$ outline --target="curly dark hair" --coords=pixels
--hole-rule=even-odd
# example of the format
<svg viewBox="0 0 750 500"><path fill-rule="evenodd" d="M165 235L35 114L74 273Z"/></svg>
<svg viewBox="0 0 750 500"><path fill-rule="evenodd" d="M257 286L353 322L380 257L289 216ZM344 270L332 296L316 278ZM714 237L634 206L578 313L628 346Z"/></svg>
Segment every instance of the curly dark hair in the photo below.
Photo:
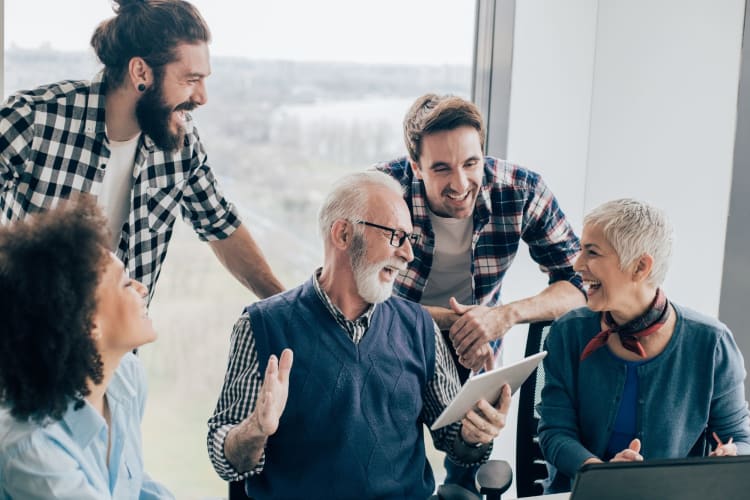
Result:
<svg viewBox="0 0 750 500"><path fill-rule="evenodd" d="M106 222L91 196L82 195L49 211L31 216L25 220L0 228L0 316L2 323L0 334L0 398L15 418L43 423L49 418L60 420L71 401L76 400L76 408L83 406L83 398L90 393L87 387L88 378L98 384L102 379L102 362L91 335L96 304L96 289L109 259Z"/></svg>

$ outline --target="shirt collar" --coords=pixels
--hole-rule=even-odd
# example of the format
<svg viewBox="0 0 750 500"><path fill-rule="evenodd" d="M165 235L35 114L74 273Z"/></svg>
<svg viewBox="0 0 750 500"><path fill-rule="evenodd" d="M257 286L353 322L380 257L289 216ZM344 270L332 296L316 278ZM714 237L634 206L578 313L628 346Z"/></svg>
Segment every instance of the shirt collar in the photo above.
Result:
<svg viewBox="0 0 750 500"><path fill-rule="evenodd" d="M322 271L322 267L314 271L312 279L314 288L319 298L323 303L335 319L340 322L352 323L359 322L363 322L366 329L369 325L370 321L375 309L375 304L370 304L363 314L352 321L348 320L338 307L333 302L322 288L319 282L319 277Z"/></svg>
<svg viewBox="0 0 750 500"><path fill-rule="evenodd" d="M104 76L103 69L92 78L86 104L85 129L86 134L95 138L100 135L105 135L105 87Z"/></svg>
<svg viewBox="0 0 750 500"><path fill-rule="evenodd" d="M93 138L101 137L106 137L105 109L107 84L104 79L104 71L100 70L91 80L89 94L87 98L85 124L85 130L86 134ZM146 134L142 134L143 145L150 151L154 150L156 146L151 137ZM192 123L186 124L186 131L192 130ZM191 122L189 118L187 122Z"/></svg>
<svg viewBox="0 0 750 500"><path fill-rule="evenodd" d="M66 412L63 417L63 421L67 427L73 441L82 449L87 448L93 439L100 433L102 428L106 426L104 418L86 401L84 401L84 406L76 410L75 407L76 401L71 401Z"/></svg>
<svg viewBox="0 0 750 500"><path fill-rule="evenodd" d="M72 439L83 449L89 446L92 441L106 424L104 419L93 407L88 401L84 401L84 406L76 410L75 408L76 401L71 401L66 412L63 417L63 421L68 428ZM135 400L136 392L131 382L125 379L118 368L114 374L106 391L109 406L112 417L111 421L114 421L114 414L119 411L121 407Z"/></svg>

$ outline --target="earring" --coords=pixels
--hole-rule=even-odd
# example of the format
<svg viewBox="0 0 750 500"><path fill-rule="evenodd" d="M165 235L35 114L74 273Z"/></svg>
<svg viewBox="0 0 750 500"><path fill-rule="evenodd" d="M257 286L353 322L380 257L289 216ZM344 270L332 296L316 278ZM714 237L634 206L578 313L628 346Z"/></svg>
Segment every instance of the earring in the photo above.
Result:
<svg viewBox="0 0 750 500"><path fill-rule="evenodd" d="M137 86L137 90L141 92L144 92L146 89L146 85L143 83L139 83Z"/></svg>

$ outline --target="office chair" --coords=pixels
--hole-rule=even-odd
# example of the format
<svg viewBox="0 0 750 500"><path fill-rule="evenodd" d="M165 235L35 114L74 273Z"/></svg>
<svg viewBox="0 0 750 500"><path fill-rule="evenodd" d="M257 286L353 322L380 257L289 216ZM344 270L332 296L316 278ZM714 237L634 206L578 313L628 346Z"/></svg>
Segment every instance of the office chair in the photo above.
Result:
<svg viewBox="0 0 750 500"><path fill-rule="evenodd" d="M245 492L245 481L234 481L228 483L228 500L249 500L249 498Z"/></svg>
<svg viewBox="0 0 750 500"><path fill-rule="evenodd" d="M532 375L525 381L520 390L518 413L516 455L516 488L518 498L543 494L542 482L547 476L547 467L540 448L537 433L539 418L536 408L541 399L541 392L544 385L544 370L541 363ZM526 358L543 350L544 342L549 332L551 321L544 321L530 324L527 337L525 354Z"/></svg>

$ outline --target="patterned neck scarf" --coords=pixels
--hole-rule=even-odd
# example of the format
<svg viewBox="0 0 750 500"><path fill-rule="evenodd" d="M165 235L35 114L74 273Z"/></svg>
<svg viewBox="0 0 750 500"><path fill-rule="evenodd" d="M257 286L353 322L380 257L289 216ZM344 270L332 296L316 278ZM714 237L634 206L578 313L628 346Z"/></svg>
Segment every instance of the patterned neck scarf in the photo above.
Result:
<svg viewBox="0 0 750 500"><path fill-rule="evenodd" d="M613 332L619 335L624 348L645 358L646 353L639 339L655 332L664 325L669 317L669 303L662 289L657 289L656 295L649 308L640 316L622 325L618 325L608 311L603 313L603 318L607 328L596 335L585 347L580 357L580 362L607 343L609 337Z"/></svg>

